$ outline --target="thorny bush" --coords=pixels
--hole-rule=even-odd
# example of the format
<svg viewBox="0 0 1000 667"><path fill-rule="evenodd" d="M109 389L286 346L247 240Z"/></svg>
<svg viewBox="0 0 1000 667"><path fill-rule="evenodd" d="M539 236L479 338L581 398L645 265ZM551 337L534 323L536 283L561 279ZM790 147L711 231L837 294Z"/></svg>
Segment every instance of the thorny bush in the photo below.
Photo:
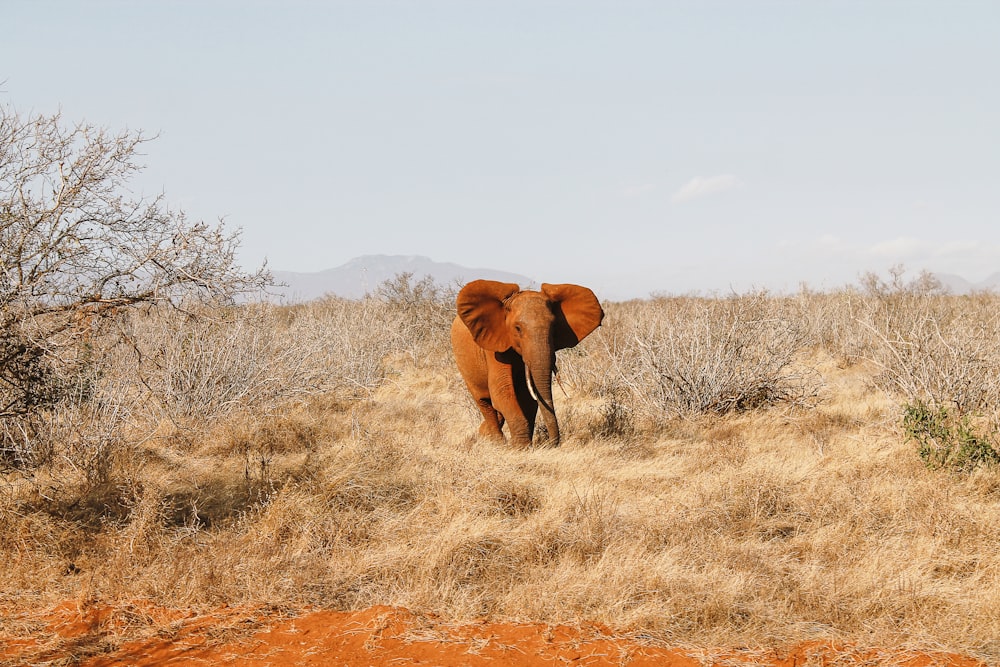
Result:
<svg viewBox="0 0 1000 667"><path fill-rule="evenodd" d="M861 328L867 335L867 345L863 356L881 369L875 380L882 389L900 393L909 402L923 401L933 406L952 406L961 414L1000 405L1000 312L996 307L996 295L988 294L949 296L932 276L925 274L910 282L902 281L902 267L894 267L892 281L887 283L870 274L865 278L866 294L857 318Z"/></svg>
<svg viewBox="0 0 1000 667"><path fill-rule="evenodd" d="M640 411L655 419L709 413L723 413L748 410L780 403L805 404L817 394L820 383L817 373L796 364L796 357L811 343L811 332L801 313L788 307L784 300L761 292L718 298L684 297L659 297L651 301L613 305L597 339L604 352L573 359L574 375L587 375L587 363L592 365L591 373L597 391L620 402L622 389L628 390Z"/></svg>

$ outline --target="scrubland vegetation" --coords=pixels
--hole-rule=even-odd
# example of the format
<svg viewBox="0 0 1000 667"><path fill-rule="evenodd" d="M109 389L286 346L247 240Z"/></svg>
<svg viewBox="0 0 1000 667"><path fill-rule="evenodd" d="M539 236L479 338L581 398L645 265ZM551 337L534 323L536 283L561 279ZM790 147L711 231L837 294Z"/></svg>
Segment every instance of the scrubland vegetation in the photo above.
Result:
<svg viewBox="0 0 1000 667"><path fill-rule="evenodd" d="M122 311L76 338L72 376L41 360L37 369L57 396L29 415L5 416L0 495L0 589L19 605L148 599L167 606L238 604L356 608L389 603L459 621L482 617L560 622L588 619L675 644L749 645L818 638L951 648L995 659L1000 655L1000 469L994 464L1000 365L999 297L940 295L927 281L885 283L871 276L862 287L821 294L670 297L606 305L606 324L578 347L561 353L557 407L565 433L562 447L519 451L472 439L480 419L454 367L447 339L453 292L402 276L362 302L329 298L297 306L243 305L188 311L156 306Z"/></svg>
<svg viewBox="0 0 1000 667"><path fill-rule="evenodd" d="M1000 296L943 296L927 275L907 283L900 271L831 293L674 296L605 305L605 324L577 347L560 353L556 405L564 435L561 447L518 450L473 439L480 417L458 376L448 342L455 292L402 274L360 302L328 298L295 307L242 303L234 297L268 284L266 270L245 274L232 261L239 237L126 193L142 138L0 109L0 590L0 625L13 622L7 612L73 600L81 604L146 600L168 607L236 605L354 609L387 603L457 621L483 617L554 622L599 621L655 642L752 646L820 638L951 649L1000 660L1000 474L997 434L1000 399Z"/></svg>

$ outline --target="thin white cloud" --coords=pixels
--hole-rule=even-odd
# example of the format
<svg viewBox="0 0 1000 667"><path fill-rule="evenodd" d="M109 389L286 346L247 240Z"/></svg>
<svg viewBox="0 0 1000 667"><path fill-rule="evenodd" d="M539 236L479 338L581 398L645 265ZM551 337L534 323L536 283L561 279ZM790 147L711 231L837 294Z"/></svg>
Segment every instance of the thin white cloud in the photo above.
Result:
<svg viewBox="0 0 1000 667"><path fill-rule="evenodd" d="M990 244L979 241L961 240L956 240L943 243L935 248L936 255L961 257L964 256L975 256L979 254L984 250L988 253L995 252L996 248L991 248Z"/></svg>
<svg viewBox="0 0 1000 667"><path fill-rule="evenodd" d="M673 194L672 199L673 204L679 204L694 200L719 194L743 187L743 183L736 175L726 174L709 177L696 177L687 182Z"/></svg>
<svg viewBox="0 0 1000 667"><path fill-rule="evenodd" d="M863 253L876 257L884 257L896 259L903 259L932 254L934 245L929 242L912 237L898 237L876 243L865 248Z"/></svg>
<svg viewBox="0 0 1000 667"><path fill-rule="evenodd" d="M958 260L965 257L990 256L997 250L991 244L976 240L958 239L941 242L911 237L899 237L892 239L888 239L863 248L861 254L877 257L886 257L901 261L915 259L945 258Z"/></svg>

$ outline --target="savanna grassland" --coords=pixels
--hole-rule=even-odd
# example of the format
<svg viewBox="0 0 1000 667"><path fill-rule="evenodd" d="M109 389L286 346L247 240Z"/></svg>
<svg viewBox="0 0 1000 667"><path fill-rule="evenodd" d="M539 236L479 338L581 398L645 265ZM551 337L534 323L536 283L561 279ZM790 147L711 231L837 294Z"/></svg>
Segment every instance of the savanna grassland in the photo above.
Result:
<svg viewBox="0 0 1000 667"><path fill-rule="evenodd" d="M452 362L448 339L454 292L401 277L362 302L328 298L297 306L248 305L188 312L153 306L71 329L74 375L59 376L60 400L29 419L5 421L0 487L0 581L7 621L0 632L18 632L11 610L142 600L170 608L235 606L353 610L388 604L458 622L481 618L558 623L593 621L670 645L761 646L828 638L858 645L943 649L1000 661L1000 456L995 448L1000 401L1000 296L942 296L926 281L867 284L831 293L674 297L605 304L605 324L576 348L560 352L556 407L564 440L560 447L517 450L472 439L480 418Z"/></svg>

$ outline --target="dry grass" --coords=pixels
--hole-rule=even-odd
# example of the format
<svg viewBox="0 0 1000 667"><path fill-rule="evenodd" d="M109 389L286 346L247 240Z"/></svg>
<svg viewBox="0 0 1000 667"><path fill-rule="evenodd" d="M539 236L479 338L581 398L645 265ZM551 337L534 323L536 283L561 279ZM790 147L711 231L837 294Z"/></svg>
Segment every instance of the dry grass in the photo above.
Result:
<svg viewBox="0 0 1000 667"><path fill-rule="evenodd" d="M1000 470L989 466L964 475L926 469L899 429L900 404L910 397L882 378L886 365L868 354L885 341L861 338L837 313L857 313L855 292L759 301L769 321L791 322L792 339L773 328L756 328L763 340L796 340L769 378L818 377L806 402L793 393L725 410L652 410L646 395L658 390L612 371L635 361L607 342L634 332L632 313L652 322L664 312L662 303L609 304L604 331L560 357L565 390L556 397L566 436L561 448L518 451L469 439L479 421L437 330L448 311L433 304L329 301L256 313L251 327L239 323L248 313L229 314L241 328L197 329L198 355L186 324L137 319L131 329L171 332L160 363L131 369L144 374L145 384L124 384L111 356L96 395L50 420L73 423L79 437L56 444L45 466L6 472L0 480L0 589L23 605L146 598L167 606L234 604L319 605L347 610L388 603L457 620L485 617L563 622L591 619L679 644L756 645L830 637L868 644L942 647L998 660L1000 628ZM190 396L172 396L166 377L186 379ZM220 395L210 382L241 384ZM422 307L434 308L426 318L412 317ZM107 417L117 395L118 419ZM681 314L700 304L679 304Z"/></svg>

